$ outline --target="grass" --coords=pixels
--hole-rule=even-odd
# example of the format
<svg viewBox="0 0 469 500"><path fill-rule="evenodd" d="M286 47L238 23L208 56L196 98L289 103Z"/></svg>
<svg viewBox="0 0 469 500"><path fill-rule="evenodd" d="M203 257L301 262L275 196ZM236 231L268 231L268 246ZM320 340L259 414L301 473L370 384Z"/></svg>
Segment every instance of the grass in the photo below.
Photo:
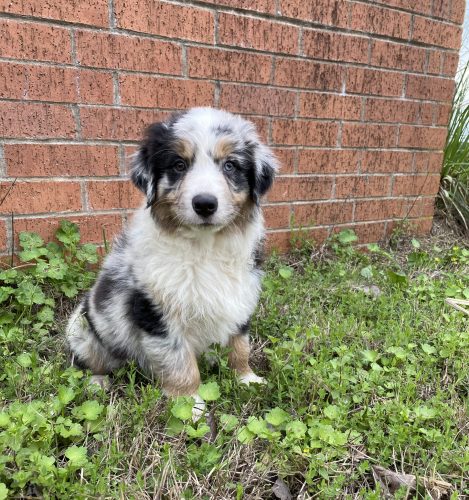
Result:
<svg viewBox="0 0 469 500"><path fill-rule="evenodd" d="M459 76L455 94L453 101L448 133L445 149L439 194L439 198L444 207L447 214L454 218L469 233L469 62Z"/></svg>
<svg viewBox="0 0 469 500"><path fill-rule="evenodd" d="M469 249L444 237L437 241L399 240L400 252L371 245L369 253L357 252L349 245L356 239L352 232L343 232L319 251L306 241L289 258L272 257L267 264L262 299L251 329L254 342L253 363L268 382L267 386L241 387L227 368L224 350L213 351L218 362L213 367L202 361L203 392L211 411L207 422L191 423L192 399L165 400L159 388L143 377L134 366L117 374L108 393L87 386L88 374L69 367L62 343L63 318L70 306L62 294L75 295L70 283L82 276L92 251L80 246L71 225L60 232L61 246L46 249L38 239L23 236L24 258L32 267L0 272L0 298L5 306L0 316L0 497L27 498L178 498L262 499L288 492L301 498L355 498L378 499L396 487L384 481L385 471L416 476L412 487L404 486L395 493L395 498L461 498L469 496L469 362L468 317L444 304L445 297L469 298ZM45 307L59 311L55 318L43 312ZM31 284L29 300L25 300L25 281ZM87 280L80 281L75 291L89 287ZM55 266L39 265L52 260Z"/></svg>

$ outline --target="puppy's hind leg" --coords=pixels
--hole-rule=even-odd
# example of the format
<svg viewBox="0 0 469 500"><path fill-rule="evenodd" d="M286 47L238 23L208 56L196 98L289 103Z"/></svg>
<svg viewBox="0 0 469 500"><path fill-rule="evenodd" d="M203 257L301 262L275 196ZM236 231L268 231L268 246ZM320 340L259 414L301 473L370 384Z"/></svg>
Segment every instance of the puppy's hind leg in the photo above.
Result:
<svg viewBox="0 0 469 500"><path fill-rule="evenodd" d="M250 350L249 337L247 333L242 333L231 336L228 345L231 349L228 355L228 364L237 374L241 382L247 385L252 383L265 384L265 380L255 374L249 365L249 358Z"/></svg>
<svg viewBox="0 0 469 500"><path fill-rule="evenodd" d="M109 387L109 380L107 375L117 368L122 365L122 361L114 358L103 345L99 337L87 319L85 313L84 305L80 304L71 316L67 326L66 333L67 340L71 351L72 365L84 370L89 369L93 374L89 383L100 385L103 389Z"/></svg>

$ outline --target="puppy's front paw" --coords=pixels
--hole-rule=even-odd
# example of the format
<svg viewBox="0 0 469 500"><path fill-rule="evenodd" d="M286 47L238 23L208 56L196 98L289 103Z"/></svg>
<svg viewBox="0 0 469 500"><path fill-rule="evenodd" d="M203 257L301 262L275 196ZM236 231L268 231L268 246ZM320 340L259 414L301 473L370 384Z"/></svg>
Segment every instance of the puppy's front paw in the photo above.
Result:
<svg viewBox="0 0 469 500"><path fill-rule="evenodd" d="M194 408L193 406L192 413L192 420L193 422L197 422L205 413L205 409L206 405L204 400L196 393L197 394L192 395L192 397L195 401Z"/></svg>
<svg viewBox="0 0 469 500"><path fill-rule="evenodd" d="M254 372L250 372L239 377L240 382L247 385L254 384L266 384L266 380L264 378L257 376Z"/></svg>

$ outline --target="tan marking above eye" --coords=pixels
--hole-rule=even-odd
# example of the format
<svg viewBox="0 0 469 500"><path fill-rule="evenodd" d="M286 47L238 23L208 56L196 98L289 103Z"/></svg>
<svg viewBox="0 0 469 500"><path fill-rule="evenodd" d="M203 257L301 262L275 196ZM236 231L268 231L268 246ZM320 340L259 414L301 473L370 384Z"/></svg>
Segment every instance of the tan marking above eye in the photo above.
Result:
<svg viewBox="0 0 469 500"><path fill-rule="evenodd" d="M215 144L213 148L212 154L214 161L219 161L229 156L235 150L236 146L235 142L229 137L220 137Z"/></svg>
<svg viewBox="0 0 469 500"><path fill-rule="evenodd" d="M177 138L174 144L174 149L180 157L184 159L188 162L192 161L195 152L195 148L193 144L189 141L185 139Z"/></svg>

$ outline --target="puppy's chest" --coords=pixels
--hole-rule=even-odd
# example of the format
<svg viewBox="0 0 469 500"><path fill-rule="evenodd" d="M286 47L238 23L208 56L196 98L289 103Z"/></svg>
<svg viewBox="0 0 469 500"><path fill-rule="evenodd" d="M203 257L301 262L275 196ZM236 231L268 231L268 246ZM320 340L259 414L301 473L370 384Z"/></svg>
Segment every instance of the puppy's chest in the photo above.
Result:
<svg viewBox="0 0 469 500"><path fill-rule="evenodd" d="M201 257L193 256L188 260L187 255L185 260L174 260L152 274L152 289L154 297L161 305L171 327L194 340L202 349L213 342L226 344L229 335L236 332L236 327L244 323L252 313L257 303L260 285L260 277L257 271L252 270L247 260L232 258Z"/></svg>

